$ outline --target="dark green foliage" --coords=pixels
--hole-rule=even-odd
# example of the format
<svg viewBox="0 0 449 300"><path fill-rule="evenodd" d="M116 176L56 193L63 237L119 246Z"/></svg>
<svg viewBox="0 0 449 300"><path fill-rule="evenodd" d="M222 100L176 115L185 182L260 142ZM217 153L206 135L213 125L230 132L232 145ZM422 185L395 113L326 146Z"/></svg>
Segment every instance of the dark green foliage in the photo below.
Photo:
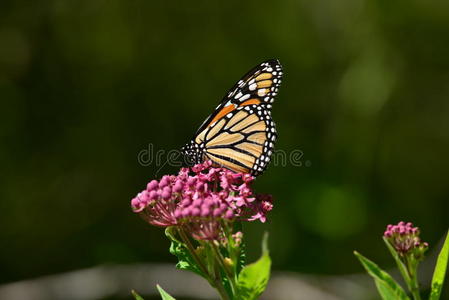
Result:
<svg viewBox="0 0 449 300"><path fill-rule="evenodd" d="M0 4L0 155L0 241L6 241L0 249L0 282L8 282L110 263L173 262L175 258L166 251L169 244L159 228L150 228L129 210L129 200L151 179L158 168L154 163L144 166L137 162L138 153L153 144L153 151L177 149L190 139L197 128L235 81L249 68L267 58L279 58L285 70L285 79L272 109L279 133L276 149L288 152L299 148L303 153L301 166L272 164L256 183L256 191L274 194L275 207L266 225L245 227L247 249L258 249L262 232L267 229L271 233L273 269L326 274L360 272L351 254L352 249L369 249L368 257L374 257L386 269L395 265L378 241L370 235L371 230L402 219L412 220L426 228L425 240L434 245L447 228L449 161L449 94L448 81L449 59L449 1L263 1L190 1L44 0L40 1L2 0ZM178 167L165 166L159 174L176 172ZM248 261L257 260L255 252L250 250Z"/></svg>
<svg viewBox="0 0 449 300"><path fill-rule="evenodd" d="M257 299L259 295L263 293L268 283L270 276L271 265L271 261L268 250L267 241L267 235L266 235L263 242L262 253L261 257L255 262L248 265L243 268L239 274L237 282L239 290L239 299L246 300L252 300Z"/></svg>
<svg viewBox="0 0 449 300"><path fill-rule="evenodd" d="M175 236L174 227L168 227L165 231L166 235L170 240L171 242L169 250L170 250L170 253L176 256L178 260L176 267L181 270L186 270L191 271L205 278L207 278L194 261L191 254L188 250L185 244L178 240Z"/></svg>
<svg viewBox="0 0 449 300"><path fill-rule="evenodd" d="M400 285L386 272L380 268L374 263L357 252L354 253L360 261L365 269L369 275L373 277L377 288L380 294L384 300L410 300L410 299Z"/></svg>

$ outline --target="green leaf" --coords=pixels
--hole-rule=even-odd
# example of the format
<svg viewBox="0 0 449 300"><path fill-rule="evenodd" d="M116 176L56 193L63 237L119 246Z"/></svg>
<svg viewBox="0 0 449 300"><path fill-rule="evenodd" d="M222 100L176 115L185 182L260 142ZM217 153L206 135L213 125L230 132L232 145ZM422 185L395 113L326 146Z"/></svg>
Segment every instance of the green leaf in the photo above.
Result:
<svg viewBox="0 0 449 300"><path fill-rule="evenodd" d="M358 253L359 252L354 251L355 256L357 257L370 276L374 278L376 286L383 300L399 300L397 299L406 300L410 300L410 299L400 285L386 272L378 267L375 263Z"/></svg>
<svg viewBox="0 0 449 300"><path fill-rule="evenodd" d="M431 292L429 300L437 300L440 298L441 292L445 277L447 267L448 263L449 251L449 232L448 232L443 246L441 251L438 257L437 261L432 280L431 288Z"/></svg>
<svg viewBox="0 0 449 300"><path fill-rule="evenodd" d="M175 298L170 295L158 285L157 284L157 288L162 298L162 300L176 300Z"/></svg>
<svg viewBox="0 0 449 300"><path fill-rule="evenodd" d="M180 241L175 237L175 232L176 228L172 227L167 227L165 231L166 236L170 239L171 243L169 250L171 254L175 255L178 259L178 263L176 264L176 268L183 270L191 271L205 278L207 278L197 265L186 245Z"/></svg>
<svg viewBox="0 0 449 300"><path fill-rule="evenodd" d="M382 298L382 299L387 300L393 300L398 299L393 291L385 285L380 282L379 280L375 279L374 281L378 291Z"/></svg>
<svg viewBox="0 0 449 300"><path fill-rule="evenodd" d="M269 235L265 234L263 239L262 248L262 256L255 262L244 267L240 273L237 280L238 290L239 295L238 299L245 300L251 300L256 299L262 294L266 287L270 276L271 260L269 254L267 244L267 239Z"/></svg>
<svg viewBox="0 0 449 300"><path fill-rule="evenodd" d="M406 265L403 262L399 256L399 254L397 252L388 240L387 238L383 237L384 242L389 250L394 259L395 260L399 270L407 285L410 286L412 285L412 281L408 273Z"/></svg>
<svg viewBox="0 0 449 300"><path fill-rule="evenodd" d="M131 290L132 295L134 296L135 300L143 300L145 299L138 294L138 293L133 290Z"/></svg>

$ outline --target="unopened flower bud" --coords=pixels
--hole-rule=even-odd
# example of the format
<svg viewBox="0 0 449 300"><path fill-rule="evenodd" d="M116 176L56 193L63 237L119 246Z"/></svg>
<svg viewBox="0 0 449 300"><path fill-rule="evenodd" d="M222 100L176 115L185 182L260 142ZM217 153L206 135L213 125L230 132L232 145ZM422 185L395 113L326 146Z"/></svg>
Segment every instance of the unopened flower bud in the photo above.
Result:
<svg viewBox="0 0 449 300"><path fill-rule="evenodd" d="M173 192L176 193L180 193L182 190L183 185L181 181L177 181L173 187Z"/></svg>
<svg viewBox="0 0 449 300"><path fill-rule="evenodd" d="M159 188L161 188L161 189L169 185L170 183L170 177L166 175L164 176L163 176L159 183Z"/></svg>
<svg viewBox="0 0 449 300"><path fill-rule="evenodd" d="M223 261L224 261L224 265L227 266L227 267L232 269L234 266L234 262L229 257L225 257Z"/></svg>
<svg viewBox="0 0 449 300"><path fill-rule="evenodd" d="M426 242L422 242L419 236L420 232L418 227L413 227L412 223L399 222L397 225L388 225L384 233L384 236L397 252L402 257L409 255L413 256L416 259L423 259L424 253L427 249L428 245Z"/></svg>
<svg viewBox="0 0 449 300"><path fill-rule="evenodd" d="M158 188L158 182L157 180L154 180L150 181L147 185L147 190L150 191L154 190L154 189Z"/></svg>

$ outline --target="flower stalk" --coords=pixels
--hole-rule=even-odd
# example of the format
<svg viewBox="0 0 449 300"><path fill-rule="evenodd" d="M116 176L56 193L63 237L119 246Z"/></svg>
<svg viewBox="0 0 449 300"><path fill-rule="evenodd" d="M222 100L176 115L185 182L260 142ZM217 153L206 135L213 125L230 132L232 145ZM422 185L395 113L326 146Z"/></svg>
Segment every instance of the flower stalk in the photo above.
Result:
<svg viewBox="0 0 449 300"><path fill-rule="evenodd" d="M399 222L397 225L388 225L383 235L383 239L387 247L395 261L408 289L408 294L404 289L392 276L382 269L376 264L356 251L354 253L370 276L374 279L376 286L381 297L384 300L396 299L401 300L411 300L410 296L415 300L421 300L422 298L418 277L418 270L419 264L424 258L425 254L429 247L428 243L422 241L420 237L420 231L418 227L414 227L412 223ZM428 300L439 300L441 292L449 256L449 233L443 247L439 255L432 280L430 295Z"/></svg>
<svg viewBox="0 0 449 300"><path fill-rule="evenodd" d="M428 247L428 243L420 241L420 231L418 227L413 227L412 223L399 222L397 225L388 225L384 233L383 238L393 255L410 292L415 300L421 300L418 278L418 267L419 263L424 257L424 255Z"/></svg>
<svg viewBox="0 0 449 300"><path fill-rule="evenodd" d="M235 173L225 169L213 167L211 162L207 162L188 168L182 168L177 175L164 175L160 181L154 180L147 184L147 188L131 200L131 206L134 212L138 213L145 221L152 225L166 228L166 235L172 240L170 251L179 258L178 268L190 270L204 277L217 291L223 300L239 299L239 294L242 289L239 285L239 273L244 269L243 262L243 233L236 230L237 224L259 220L265 223L267 213L273 208L271 196L255 194L251 186L255 178L249 174ZM265 287L266 283L256 290L252 291L255 300ZM271 265L265 263L264 268ZM179 236L179 241L175 236Z"/></svg>

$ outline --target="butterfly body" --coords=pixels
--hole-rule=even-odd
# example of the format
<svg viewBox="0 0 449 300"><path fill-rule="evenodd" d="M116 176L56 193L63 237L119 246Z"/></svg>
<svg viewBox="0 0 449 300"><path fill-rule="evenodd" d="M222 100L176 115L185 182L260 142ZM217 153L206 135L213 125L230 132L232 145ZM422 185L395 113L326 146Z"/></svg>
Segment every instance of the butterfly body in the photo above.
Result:
<svg viewBox="0 0 449 300"><path fill-rule="evenodd" d="M236 172L250 173L256 176L263 172L269 163L277 136L275 125L271 117L271 108L282 79L282 68L278 60L269 60L258 65L237 82L220 103L215 110L203 123L197 131L194 138L181 150L191 163L200 163L206 160L211 160L215 165L224 167Z"/></svg>

